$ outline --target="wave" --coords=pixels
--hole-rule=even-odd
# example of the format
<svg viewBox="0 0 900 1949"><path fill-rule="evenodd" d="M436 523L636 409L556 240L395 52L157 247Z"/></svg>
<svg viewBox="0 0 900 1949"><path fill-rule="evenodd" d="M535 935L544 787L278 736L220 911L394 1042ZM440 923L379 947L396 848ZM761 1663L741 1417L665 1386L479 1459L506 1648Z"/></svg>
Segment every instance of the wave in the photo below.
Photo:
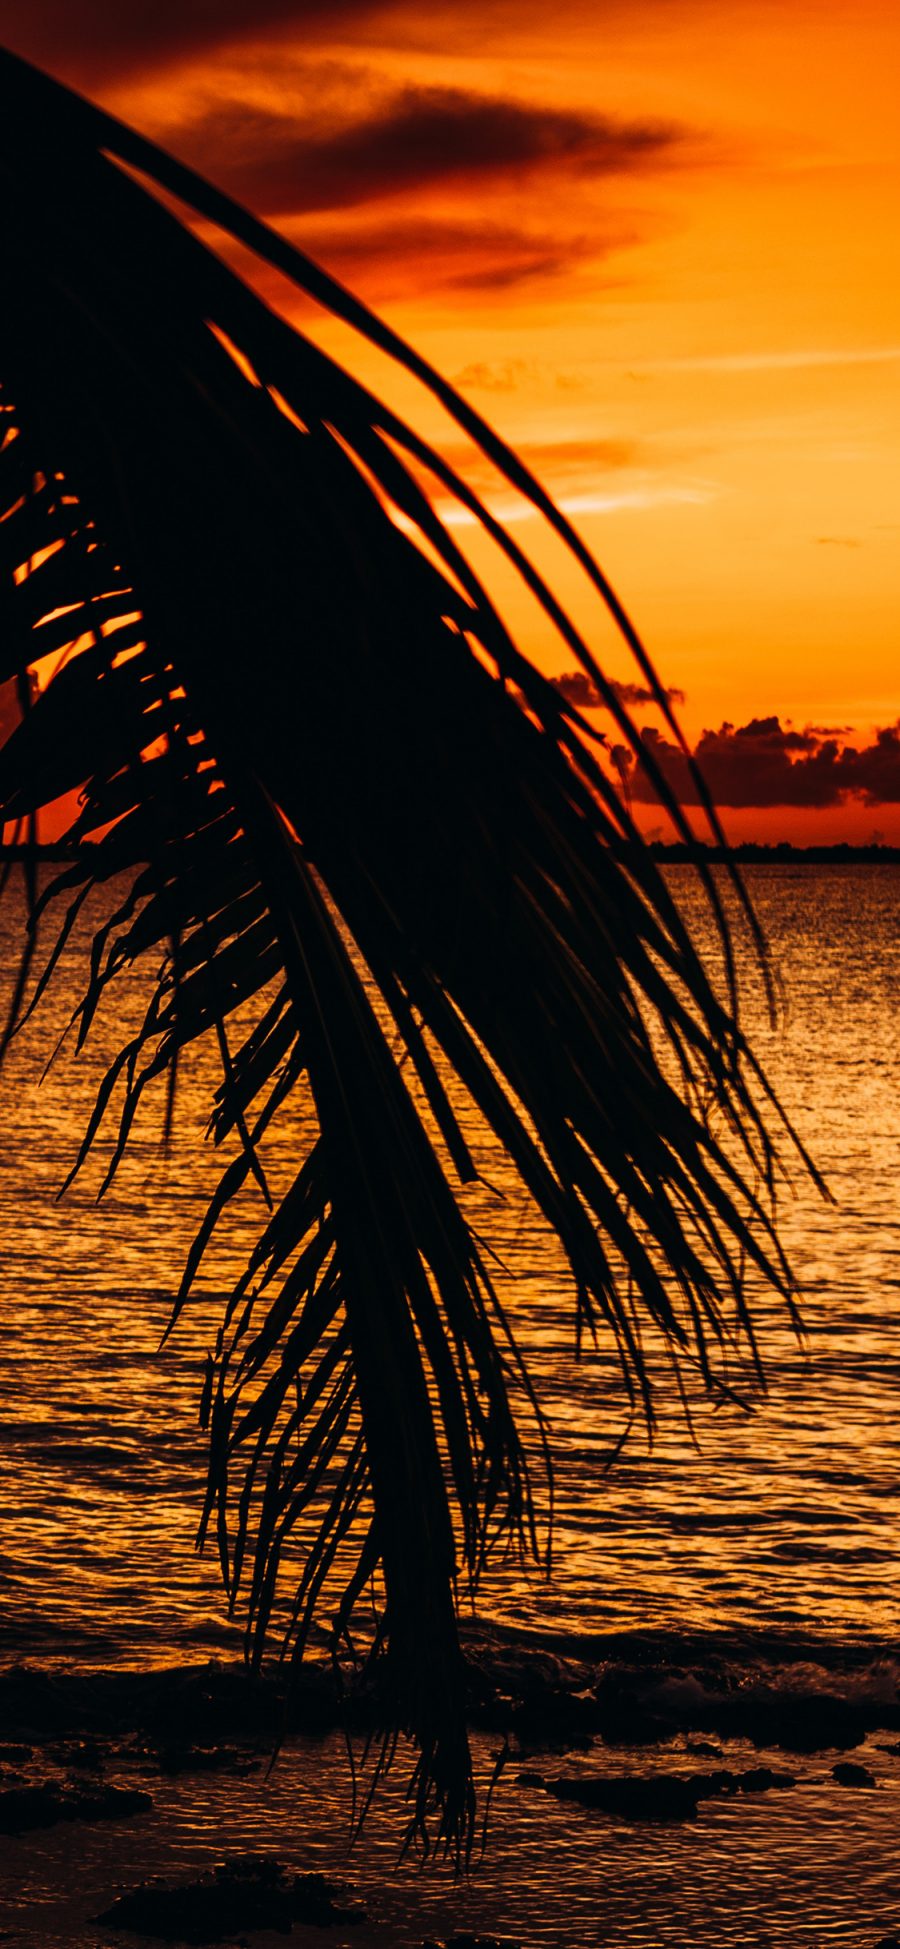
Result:
<svg viewBox="0 0 900 1949"><path fill-rule="evenodd" d="M464 1630L471 1724L503 1735L519 1750L564 1750L598 1740L610 1746L657 1746L690 1734L750 1742L755 1748L804 1752L852 1749L874 1730L900 1733L900 1663L895 1646L766 1632L686 1634L633 1632L609 1637L471 1624ZM0 1723L34 1737L54 1737L61 1725L83 1732L114 1726L120 1731L172 1723L185 1735L210 1737L277 1727L319 1733L333 1725L365 1730L379 1718L378 1688L370 1679L339 1692L328 1659L312 1659L289 1679L275 1661L254 1674L240 1661L222 1659L138 1669L81 1669L42 1662L37 1661L0 1668Z"/></svg>

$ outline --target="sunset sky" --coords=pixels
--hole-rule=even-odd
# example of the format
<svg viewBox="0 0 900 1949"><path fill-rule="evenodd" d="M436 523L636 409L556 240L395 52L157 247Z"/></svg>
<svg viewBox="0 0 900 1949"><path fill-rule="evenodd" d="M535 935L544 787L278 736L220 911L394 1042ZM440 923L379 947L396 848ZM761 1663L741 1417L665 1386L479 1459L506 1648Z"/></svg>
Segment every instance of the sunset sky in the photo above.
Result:
<svg viewBox="0 0 900 1949"><path fill-rule="evenodd" d="M736 838L900 839L900 676L898 672L900 288L896 234L900 209L900 14L891 0L782 5L736 0L726 13L702 0L455 6L296 5L289 0L136 0L0 0L0 38L155 137L264 215L365 297L448 375L521 452L574 519L636 620L665 682L685 696L679 711ZM478 482L549 567L615 677L636 676L592 600L514 496L483 476ZM572 665L502 578L499 585L523 644L556 676ZM342 331L306 309L297 319L383 387L375 355L352 353ZM433 408L405 386L394 394L428 432L454 444ZM481 567L486 545L461 528Z"/></svg>

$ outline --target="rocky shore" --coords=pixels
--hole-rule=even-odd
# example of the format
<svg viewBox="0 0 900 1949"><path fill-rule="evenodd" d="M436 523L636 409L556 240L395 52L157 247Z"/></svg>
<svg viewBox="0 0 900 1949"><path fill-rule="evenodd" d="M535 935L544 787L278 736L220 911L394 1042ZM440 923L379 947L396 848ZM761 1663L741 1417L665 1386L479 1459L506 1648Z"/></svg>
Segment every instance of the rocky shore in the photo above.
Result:
<svg viewBox="0 0 900 1949"><path fill-rule="evenodd" d="M320 1755L347 1781L339 1731L360 1749L379 1722L379 1695L369 1684L342 1696L328 1662L308 1665L291 1683L276 1667L254 1676L241 1664L212 1663L155 1670L65 1671L19 1665L0 1672L0 1828L8 1849L59 1848L55 1835L110 1832L95 1883L105 1898L81 1906L78 1932L45 1939L93 1948L117 1941L260 1942L292 1932L303 1945L328 1927L333 1942L462 1949L529 1949L554 1937L472 1932L461 1926L383 1937L383 1920L352 1885L304 1858L284 1860L280 1846L204 1849L192 1832L210 1835L209 1807L220 1807L229 1832L242 1839L240 1808L252 1798L257 1833L267 1806L277 1831L303 1835L303 1821L283 1816L288 1780L315 1778ZM780 1640L762 1643L641 1636L600 1640L539 1639L529 1632L472 1629L466 1635L470 1720L482 1774L501 1766L503 1812L495 1821L486 1859L517 1819L550 1837L565 1808L569 1849L580 1822L587 1852L591 1835L696 1832L717 1808L778 1826L777 1805L807 1805L812 1786L828 1821L852 1826L857 1808L900 1798L900 1705L893 1649ZM860 1933L858 1949L894 1939L883 1928ZM26 1928L10 1933L29 1949L45 1940ZM124 1873L110 1884L108 1863L121 1859ZM559 1949L583 1949L576 1935Z"/></svg>

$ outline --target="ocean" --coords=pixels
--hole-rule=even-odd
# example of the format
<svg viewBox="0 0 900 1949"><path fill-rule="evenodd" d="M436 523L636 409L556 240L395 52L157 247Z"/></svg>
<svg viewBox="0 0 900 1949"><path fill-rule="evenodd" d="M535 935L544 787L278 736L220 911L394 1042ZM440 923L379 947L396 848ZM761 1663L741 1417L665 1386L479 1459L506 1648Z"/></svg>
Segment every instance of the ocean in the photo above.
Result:
<svg viewBox="0 0 900 1949"><path fill-rule="evenodd" d="M695 1396L690 1429L660 1370L661 1420L652 1446L636 1423L610 1466L627 1421L610 1349L576 1360L572 1293L518 1186L505 1178L483 1132L471 1133L493 1191L471 1193L475 1221L491 1225L517 1333L551 1426L556 1475L552 1575L503 1565L487 1578L477 1606L493 1668L512 1657L556 1660L567 1694L585 1698L618 1672L624 1694L668 1702L661 1739L584 1738L519 1768L542 1776L535 1786L502 1777L485 1862L464 1890L434 1876L393 1875L397 1815L388 1790L358 1850L346 1861L347 1767L340 1738L290 1746L272 1774L154 1783L154 1812L123 1828L72 1825L10 1840L0 1883L0 1927L14 1915L21 1943L94 1945L86 1904L115 1881L207 1865L211 1849L264 1847L344 1872L374 1908L371 1940L392 1949L462 1925L532 1944L680 1945L871 1945L900 1924L900 1870L892 1840L900 1807L900 1751L887 1751L897 1708L900 1206L900 867L790 863L746 869L784 990L783 1014L774 1029L745 948L744 1022L786 1110L833 1193L829 1204L797 1166L780 1194L781 1232L801 1288L803 1339L762 1292L755 1295L768 1383L762 1393L735 1372L738 1402L716 1407ZM103 1146L64 1199L56 1201L116 1034L142 1003L142 982L130 977L88 1055L74 1062L65 1046L44 1083L45 1060L77 998L81 933L67 975L12 1046L0 1084L5 1115L0 1187L5 1255L0 1281L0 1497L4 1509L0 1665L47 1675L67 1698L93 1674L216 1671L242 1655L239 1622L228 1619L214 1552L194 1553L206 1458L196 1418L205 1360L230 1282L263 1215L254 1193L240 1203L172 1337L159 1348L183 1262L222 1164L202 1140L213 1056L185 1065L171 1149L160 1151L161 1102L151 1106L111 1192L97 1205ZM547 1793L547 1780L708 1766L791 1766L795 1788L711 1798L687 1824L628 1822ZM861 1709L856 1739L780 1746L773 1696L796 1727L798 1700L837 1700ZM276 1183L309 1134L309 1111L302 1104L268 1160ZM21 889L12 881L0 910L3 958L11 968L21 931ZM666 869L700 937L710 926L690 868ZM830 1769L847 1756L874 1776L873 1787L841 1785ZM66 1869L76 1845L87 1881L80 1908ZM475 1737L484 1770L498 1742L484 1727ZM769 1743L754 1740L753 1699ZM366 1949L369 1923L347 1936Z"/></svg>

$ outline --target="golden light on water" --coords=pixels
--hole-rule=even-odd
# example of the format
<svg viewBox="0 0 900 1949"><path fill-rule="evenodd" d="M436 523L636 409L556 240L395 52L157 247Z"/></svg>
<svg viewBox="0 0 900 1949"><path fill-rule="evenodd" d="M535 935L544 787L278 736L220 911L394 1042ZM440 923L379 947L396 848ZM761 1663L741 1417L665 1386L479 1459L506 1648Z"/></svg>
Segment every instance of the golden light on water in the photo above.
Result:
<svg viewBox="0 0 900 1949"><path fill-rule="evenodd" d="M572 1285L515 1180L470 1194L471 1215L507 1269L500 1283L551 1425L557 1470L553 1583L507 1566L488 1573L479 1608L522 1623L570 1630L799 1628L874 1638L892 1633L897 1609L889 1569L898 1545L889 1490L897 1460L891 1405L893 1264L897 1235L890 1164L897 1141L896 1036L895 868L875 871L859 886L848 870L755 870L752 886L794 999L785 1030L772 1037L758 994L750 1024L783 1098L840 1200L837 1214L809 1187L782 1202L782 1226L801 1284L810 1340L805 1348L775 1316L762 1328L772 1391L747 1397L754 1411L696 1405L697 1451L676 1406L667 1408L652 1452L637 1421L613 1469L604 1467L628 1420L610 1344L576 1361ZM66 1061L41 1087L45 1042L29 1028L15 1050L8 1088L17 1100L17 1133L2 1176L6 1219L18 1245L6 1275L5 1312L16 1328L6 1339L9 1492L23 1502L9 1547L25 1580L6 1622L13 1639L25 1620L42 1657L142 1664L240 1643L228 1621L213 1549L200 1561L192 1554L206 1460L196 1418L206 1349L212 1345L228 1288L256 1236L264 1213L257 1192L246 1192L172 1339L158 1349L185 1258L222 1164L201 1137L213 1055L184 1072L175 1147L167 1160L159 1151L161 1100L144 1115L136 1151L103 1204L93 1204L106 1150L60 1206L52 1202L80 1141L108 1037L122 1030L121 1001L90 1060ZM266 1160L273 1183L287 1182L310 1135L302 1104ZM489 1186L502 1168L492 1142L472 1124L471 1138ZM139 1011L143 986L133 981L124 1003ZM27 1195L21 1192L23 1156L32 1158ZM672 869L686 896L688 871Z"/></svg>

